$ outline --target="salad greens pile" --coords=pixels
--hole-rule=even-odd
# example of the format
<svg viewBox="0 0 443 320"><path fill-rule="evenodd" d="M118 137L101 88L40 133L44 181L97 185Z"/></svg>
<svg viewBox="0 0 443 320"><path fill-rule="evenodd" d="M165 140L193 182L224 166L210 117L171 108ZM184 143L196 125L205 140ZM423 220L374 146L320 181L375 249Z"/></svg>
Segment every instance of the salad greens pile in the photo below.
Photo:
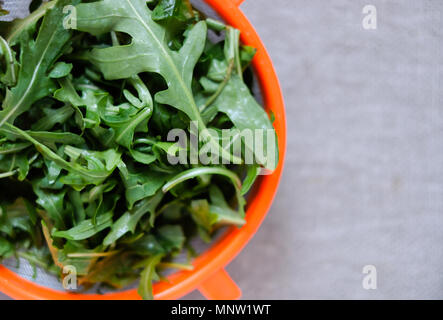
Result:
<svg viewBox="0 0 443 320"><path fill-rule="evenodd" d="M253 75L250 65L255 53L253 48L241 45L238 30L206 17L192 7L188 0L59 0L41 4L26 19L0 24L0 258L21 257L33 264L63 277L63 267L74 266L80 283L85 290L95 285L123 288L140 279L139 292L144 299L153 299L152 282L161 279L160 271L167 268L192 269L190 262L178 263L173 259L185 249L191 259L195 253L188 241L196 234L209 243L215 230L224 225L243 226L245 197L262 168L274 169L267 160L267 156L257 152L257 161L247 165L242 152L240 158L224 145L219 133L224 129L271 129L276 140L270 119L251 94ZM167 138L171 130L182 129L192 140L191 123L196 124L199 135L198 145L219 151L220 158L232 162L189 162L191 143L181 145ZM169 158L183 152L187 161L172 164ZM255 148L248 140L240 137L243 150ZM211 34L224 40L216 42L210 40Z"/></svg>

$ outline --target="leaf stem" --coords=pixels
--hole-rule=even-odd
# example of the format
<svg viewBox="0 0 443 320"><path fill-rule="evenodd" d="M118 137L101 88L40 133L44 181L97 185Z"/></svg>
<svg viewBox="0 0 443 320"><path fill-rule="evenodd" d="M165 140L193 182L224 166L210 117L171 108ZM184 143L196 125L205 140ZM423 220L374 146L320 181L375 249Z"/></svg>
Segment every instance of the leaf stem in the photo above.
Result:
<svg viewBox="0 0 443 320"><path fill-rule="evenodd" d="M1 179L15 175L17 172L17 170L13 170L13 171L6 172L4 173L0 173L0 179Z"/></svg>
<svg viewBox="0 0 443 320"><path fill-rule="evenodd" d="M0 49L4 52L5 56L6 63L8 67L7 68L9 72L5 73L8 75L9 74L11 78L11 82L10 85L13 86L16 84L17 78L15 66L14 59L12 51L7 42L4 38L0 36Z"/></svg>
<svg viewBox="0 0 443 320"><path fill-rule="evenodd" d="M70 253L66 255L70 258L94 258L105 257L113 255L119 252L120 251L108 251L110 252L92 253Z"/></svg>
<svg viewBox="0 0 443 320"><path fill-rule="evenodd" d="M22 251L18 251L17 253L19 257L20 257L27 260L27 261L36 265L46 270L49 268L49 265L46 263L27 253Z"/></svg>
<svg viewBox="0 0 443 320"><path fill-rule="evenodd" d="M222 92L226 86L231 77L234 65L234 59L231 59L231 60L228 66L226 74L223 81L219 86L217 90L207 101L203 107L200 111L204 110L211 105L212 105Z"/></svg>
<svg viewBox="0 0 443 320"><path fill-rule="evenodd" d="M218 167L200 167L198 168L194 168L183 172L179 174L173 178L163 186L162 191L165 193L169 191L179 184L190 179L195 178L202 175L222 175L228 177L233 183L237 190L241 189L241 182L237 175L233 172L224 168Z"/></svg>
<svg viewBox="0 0 443 320"><path fill-rule="evenodd" d="M187 271L191 271L194 270L194 266L189 264L185 264L168 262L162 262L157 266L160 268L165 268L165 269L169 268L181 270Z"/></svg>

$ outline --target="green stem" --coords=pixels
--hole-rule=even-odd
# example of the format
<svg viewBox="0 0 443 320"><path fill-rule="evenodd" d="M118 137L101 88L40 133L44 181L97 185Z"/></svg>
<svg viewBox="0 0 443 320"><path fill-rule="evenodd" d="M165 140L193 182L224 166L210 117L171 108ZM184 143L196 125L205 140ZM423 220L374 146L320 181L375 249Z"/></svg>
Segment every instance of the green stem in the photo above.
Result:
<svg viewBox="0 0 443 320"><path fill-rule="evenodd" d="M218 32L222 31L226 29L226 24L217 20L211 18L207 18L206 21L208 28Z"/></svg>
<svg viewBox="0 0 443 320"><path fill-rule="evenodd" d="M110 252L94 253L70 253L66 255L70 258L94 258L105 257L113 255L119 252L117 251L108 251Z"/></svg>
<svg viewBox="0 0 443 320"><path fill-rule="evenodd" d="M65 160L49 148L39 142L24 131L6 122L4 126L16 133L20 135L25 139L34 144L35 148L43 155L47 158L53 161L66 170L75 172L81 176L87 179L98 179L103 180L110 175L106 173L101 174L95 173L90 170L85 169L79 166L75 166Z"/></svg>
<svg viewBox="0 0 443 320"><path fill-rule="evenodd" d="M42 268L47 270L49 267L50 266L46 263L29 254L25 252L20 251L16 253L18 254L18 256L25 259L31 263L36 265Z"/></svg>
<svg viewBox="0 0 443 320"><path fill-rule="evenodd" d="M8 75L9 74L11 78L11 82L10 85L13 85L12 86L16 84L17 78L15 66L14 59L12 51L7 42L4 38L0 36L0 47L1 51L0 52L3 52L5 57L5 61L7 65L8 70L6 74Z"/></svg>
<svg viewBox="0 0 443 320"><path fill-rule="evenodd" d="M158 267L167 269L168 268L177 269L179 270L190 271L194 270L194 266L189 264L185 264L168 262L161 262L163 263L159 263Z"/></svg>
<svg viewBox="0 0 443 320"><path fill-rule="evenodd" d="M228 177L232 181L234 185L237 190L241 189L241 182L237 175L233 172L229 170L219 167L200 167L198 168L194 168L183 172L179 174L173 178L167 183L163 186L162 191L165 193L171 190L171 189L187 180L195 178L202 175L222 175Z"/></svg>
<svg viewBox="0 0 443 320"><path fill-rule="evenodd" d="M1 179L15 175L17 172L17 170L13 170L15 171L4 172L6 173L0 173L0 179Z"/></svg>
<svg viewBox="0 0 443 320"><path fill-rule="evenodd" d="M5 150L0 150L0 155L16 153L25 149L33 145L30 143L24 142L26 143L19 143L15 144L15 146L9 149ZM0 128L0 132L2 131Z"/></svg>
<svg viewBox="0 0 443 320"><path fill-rule="evenodd" d="M202 111L214 103L214 102L219 96L223 91L229 81L231 77L234 65L234 60L232 59L229 64L225 77L223 81L219 86L217 90L207 101L201 110Z"/></svg>

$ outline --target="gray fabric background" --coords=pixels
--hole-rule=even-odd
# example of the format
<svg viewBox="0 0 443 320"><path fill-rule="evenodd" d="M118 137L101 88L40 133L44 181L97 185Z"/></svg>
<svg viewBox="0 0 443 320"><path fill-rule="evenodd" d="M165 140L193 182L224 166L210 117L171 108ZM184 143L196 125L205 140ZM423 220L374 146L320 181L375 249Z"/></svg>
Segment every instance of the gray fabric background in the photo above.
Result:
<svg viewBox="0 0 443 320"><path fill-rule="evenodd" d="M2 8L10 13L8 15L0 17L0 21L4 20L5 21L10 21L16 18L25 18L29 13L29 6L32 0L2 0L3 4Z"/></svg>
<svg viewBox="0 0 443 320"><path fill-rule="evenodd" d="M280 78L286 101L288 128L288 151L285 170L277 198L262 227L250 244L227 269L243 290L243 299L393 299L443 299L443 87L442 82L443 44L443 1L437 0L272 0L246 0L242 8L259 32L271 55ZM375 4L378 14L378 30L362 29L362 7L367 4ZM362 267L369 264L377 267L378 290L362 289ZM198 299L202 296L196 292L186 298Z"/></svg>

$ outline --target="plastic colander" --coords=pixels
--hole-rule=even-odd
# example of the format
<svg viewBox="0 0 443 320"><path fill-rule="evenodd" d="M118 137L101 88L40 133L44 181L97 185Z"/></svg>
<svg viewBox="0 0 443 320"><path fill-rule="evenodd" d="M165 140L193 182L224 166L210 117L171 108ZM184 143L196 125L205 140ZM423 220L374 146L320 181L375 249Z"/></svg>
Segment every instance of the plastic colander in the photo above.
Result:
<svg viewBox="0 0 443 320"><path fill-rule="evenodd" d="M262 176L257 182L249 197L246 215L246 223L242 228L232 227L227 229L221 237L193 261L194 270L190 271L181 271L168 276L168 281L156 282L153 287L155 299L177 299L197 289L208 299L238 299L241 295L241 291L224 269L232 261L254 235L265 217L275 196L282 172L286 148L286 121L284 103L278 79L270 58L261 40L251 24L239 8L243 0L198 0L190 2L210 16L223 19L226 23L240 30L242 42L257 49L257 53L253 61L253 65L266 111L275 115L274 127L277 133L279 145L279 165L272 175ZM119 292L112 292L104 294L80 294L61 291L44 285L45 281L33 281L19 272L13 272L14 268L9 268L0 264L0 291L13 298L21 299L92 300L102 299L107 300L114 300L141 299L135 289Z"/></svg>

